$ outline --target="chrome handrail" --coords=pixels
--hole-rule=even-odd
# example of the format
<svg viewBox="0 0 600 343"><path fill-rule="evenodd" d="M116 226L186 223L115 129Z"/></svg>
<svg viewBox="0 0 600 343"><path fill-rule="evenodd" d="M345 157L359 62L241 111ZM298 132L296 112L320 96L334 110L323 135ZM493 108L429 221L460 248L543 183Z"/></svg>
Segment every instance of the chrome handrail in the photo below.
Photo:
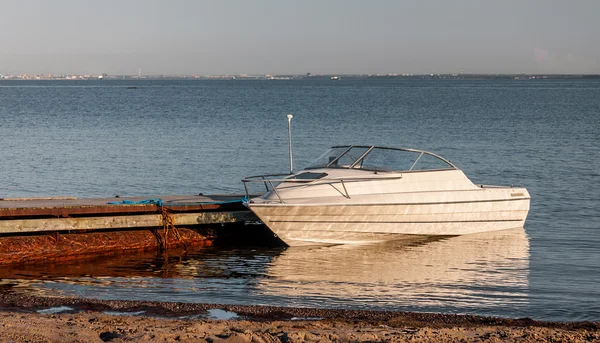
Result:
<svg viewBox="0 0 600 343"><path fill-rule="evenodd" d="M284 175L291 176L290 174L267 174L263 175L249 176L241 180L245 188L246 194L248 201L250 194L246 183L256 183L260 182L264 183L269 193L269 188L267 183L271 186L271 190L273 191L281 203L285 203L281 196L272 182L278 182L283 183L287 182L294 183L306 183L325 184L341 183L344 190L343 196L349 199L351 198L345 183L352 182L368 181L389 180L402 179L403 175L384 177L358 177L311 179L295 179L291 178L277 179L266 179L266 177L273 176L280 176ZM254 180L254 178L262 178L258 180Z"/></svg>

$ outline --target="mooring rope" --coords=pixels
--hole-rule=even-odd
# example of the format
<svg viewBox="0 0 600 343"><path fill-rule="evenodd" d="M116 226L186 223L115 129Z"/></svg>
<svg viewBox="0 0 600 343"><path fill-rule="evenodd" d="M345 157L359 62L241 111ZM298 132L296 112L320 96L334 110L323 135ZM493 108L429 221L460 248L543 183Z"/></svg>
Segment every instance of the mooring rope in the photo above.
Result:
<svg viewBox="0 0 600 343"><path fill-rule="evenodd" d="M168 251L168 239L169 231L173 232L178 240L183 246L186 253L187 253L187 246L180 233L176 226L174 224L174 220L172 215L164 204L163 199L153 198L153 199L149 199L138 201L125 200L117 202L110 202L107 204L125 204L129 205L134 204L152 204L156 205L159 209L162 217L162 225L164 237L160 237L160 234L156 233L157 242L161 251ZM171 206L179 204L168 204Z"/></svg>
<svg viewBox="0 0 600 343"><path fill-rule="evenodd" d="M187 246L181 235L179 231L173 222L173 218L171 214L166 207L160 206L162 218L164 234L164 239L162 248L165 252L168 248L168 234L170 229L174 233L176 237L183 246L186 253L187 253Z"/></svg>
<svg viewBox="0 0 600 343"><path fill-rule="evenodd" d="M149 199L141 200L139 201L125 200L114 202L108 202L108 204L138 205L139 204L156 205L160 210L162 218L162 225L164 237L160 237L157 231L155 235L156 236L157 242L161 251L168 251L168 235L171 230L175 235L175 236L183 246L186 253L188 252L186 244L177 228L174 224L173 216L169 211L162 199L158 198L151 198ZM182 203L168 203L168 207L179 206L199 205L216 204L244 203L248 201L246 196L241 199L218 201Z"/></svg>

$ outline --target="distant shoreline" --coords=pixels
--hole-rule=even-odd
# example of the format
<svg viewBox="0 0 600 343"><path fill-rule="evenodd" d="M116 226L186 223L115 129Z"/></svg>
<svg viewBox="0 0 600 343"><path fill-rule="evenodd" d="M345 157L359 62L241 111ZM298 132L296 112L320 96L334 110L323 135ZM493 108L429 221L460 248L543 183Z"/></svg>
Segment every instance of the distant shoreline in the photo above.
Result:
<svg viewBox="0 0 600 343"><path fill-rule="evenodd" d="M29 75L0 75L0 81L108 81L132 81L155 80L229 80L233 81L240 80L325 80L333 82L347 80L453 80L531 80L558 79L600 79L600 74L401 74L338 74L316 75L212 75L205 75L201 76L195 75L150 75L146 76L130 75L108 75L101 78L96 76L82 75L65 76L61 75L53 76Z"/></svg>

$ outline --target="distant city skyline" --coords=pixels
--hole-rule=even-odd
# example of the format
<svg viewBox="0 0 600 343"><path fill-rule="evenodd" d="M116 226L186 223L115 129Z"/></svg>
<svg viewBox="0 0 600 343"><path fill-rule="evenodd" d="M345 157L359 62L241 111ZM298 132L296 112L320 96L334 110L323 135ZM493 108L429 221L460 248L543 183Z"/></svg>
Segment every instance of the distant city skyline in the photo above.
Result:
<svg viewBox="0 0 600 343"><path fill-rule="evenodd" d="M269 0L230 0L216 1L188 0L113 0L97 1L59 0L2 0L0 26L0 74L136 75L140 69L143 75L228 75L335 74L457 74L462 72L470 74L600 74L600 44L598 44L600 1L592 0L560 1L556 0L500 1L453 0L379 0L369 1L351 0L303 1Z"/></svg>

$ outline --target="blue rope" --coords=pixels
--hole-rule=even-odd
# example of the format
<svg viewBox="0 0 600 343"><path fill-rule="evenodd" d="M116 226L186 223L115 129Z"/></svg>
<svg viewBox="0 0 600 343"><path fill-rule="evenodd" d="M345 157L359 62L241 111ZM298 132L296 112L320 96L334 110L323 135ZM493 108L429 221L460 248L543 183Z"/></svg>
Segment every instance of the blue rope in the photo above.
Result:
<svg viewBox="0 0 600 343"><path fill-rule="evenodd" d="M116 202L108 202L108 204L126 204L130 205L139 204L151 204L161 206L163 206L163 202L162 199L154 198L150 199L149 199L138 201L125 200Z"/></svg>
<svg viewBox="0 0 600 343"><path fill-rule="evenodd" d="M114 202L108 202L108 204L125 204L130 205L145 204L149 204L156 205L160 207L164 205L173 206L183 206L196 205L217 204L215 205L234 203L240 203L247 202L247 197L244 196L242 199L230 200L223 201L201 202L179 203L169 203L165 204L162 199L154 198L137 201L126 200Z"/></svg>

